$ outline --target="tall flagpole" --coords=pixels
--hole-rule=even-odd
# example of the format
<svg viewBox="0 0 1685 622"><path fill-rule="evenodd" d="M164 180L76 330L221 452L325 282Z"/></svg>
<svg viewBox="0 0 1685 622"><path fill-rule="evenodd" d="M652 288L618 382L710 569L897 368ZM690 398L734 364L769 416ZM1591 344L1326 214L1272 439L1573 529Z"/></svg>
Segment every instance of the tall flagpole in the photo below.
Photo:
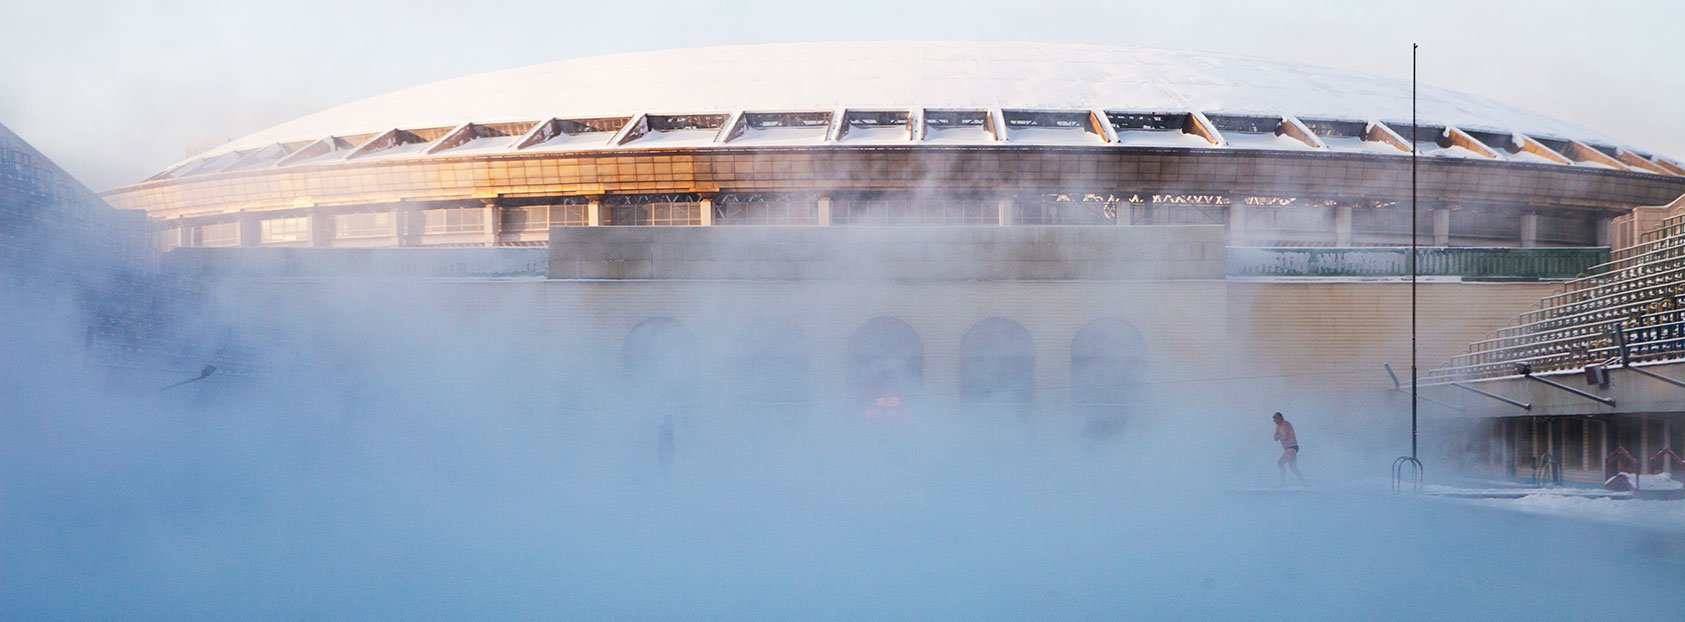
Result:
<svg viewBox="0 0 1685 622"><path fill-rule="evenodd" d="M1417 359L1417 287L1418 231L1419 225L1417 195L1417 157L1419 150L1417 139L1418 126L1417 113L1417 52L1418 44L1412 43L1412 100L1411 145L1411 252L1409 260L1410 282L1411 364L1411 459L1418 458L1418 382Z"/></svg>

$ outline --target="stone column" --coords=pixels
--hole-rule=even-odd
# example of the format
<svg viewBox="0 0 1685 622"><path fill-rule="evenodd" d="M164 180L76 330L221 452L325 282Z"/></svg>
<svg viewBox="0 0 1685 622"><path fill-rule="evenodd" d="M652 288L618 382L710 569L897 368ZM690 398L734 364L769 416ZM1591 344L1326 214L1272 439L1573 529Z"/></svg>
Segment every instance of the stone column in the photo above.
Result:
<svg viewBox="0 0 1685 622"><path fill-rule="evenodd" d="M499 240L499 234L501 229L502 211L501 207L497 205L496 201L491 199L483 199L485 213L483 219L485 243L489 247L497 247Z"/></svg>
<svg viewBox="0 0 1685 622"><path fill-rule="evenodd" d="M1228 196L1228 229L1230 246L1246 246L1248 239L1248 210L1243 196Z"/></svg>
<svg viewBox="0 0 1685 622"><path fill-rule="evenodd" d="M1533 248L1537 246L1538 242L1538 230L1539 214L1530 212L1522 215L1521 222L1521 229L1520 242L1522 248Z"/></svg>
<svg viewBox="0 0 1685 622"><path fill-rule="evenodd" d="M1612 242L1612 219L1607 217L1600 217L1595 222L1596 233L1595 244L1599 246L1610 246Z"/></svg>
<svg viewBox="0 0 1685 622"><path fill-rule="evenodd" d="M1010 226L1016 223L1016 218L1014 201L1012 197L1003 197L998 199L997 204L998 220L997 224L1000 226Z"/></svg>
<svg viewBox="0 0 1685 622"><path fill-rule="evenodd" d="M392 209L393 234L395 246L415 246L420 236L416 233L423 228L423 219L418 208L411 205L395 204Z"/></svg>
<svg viewBox="0 0 1685 622"><path fill-rule="evenodd" d="M1340 204L1335 207L1334 222L1334 244L1338 247L1348 247L1352 245L1353 229L1353 219L1352 206L1348 204Z"/></svg>
<svg viewBox="0 0 1685 622"><path fill-rule="evenodd" d="M261 220L258 213L252 212L243 212L238 217L238 245L248 247L261 245Z"/></svg>
<svg viewBox="0 0 1685 622"><path fill-rule="evenodd" d="M310 235L310 246L315 247L331 247L335 232L333 215L318 207L311 209L309 213Z"/></svg>
<svg viewBox="0 0 1685 622"><path fill-rule="evenodd" d="M587 208L587 226L599 226L603 225L601 197L590 197Z"/></svg>
<svg viewBox="0 0 1685 622"><path fill-rule="evenodd" d="M822 195L817 200L817 220L816 224L819 226L830 226L832 223L831 198L829 195Z"/></svg>
<svg viewBox="0 0 1685 622"><path fill-rule="evenodd" d="M1444 207L1441 207L1431 210L1432 220L1432 235L1433 245L1438 246L1449 246L1450 228L1450 216L1451 210Z"/></svg>
<svg viewBox="0 0 1685 622"><path fill-rule="evenodd" d="M713 209L714 201L710 198L704 198L699 201L700 221L700 226L714 226L714 216Z"/></svg>

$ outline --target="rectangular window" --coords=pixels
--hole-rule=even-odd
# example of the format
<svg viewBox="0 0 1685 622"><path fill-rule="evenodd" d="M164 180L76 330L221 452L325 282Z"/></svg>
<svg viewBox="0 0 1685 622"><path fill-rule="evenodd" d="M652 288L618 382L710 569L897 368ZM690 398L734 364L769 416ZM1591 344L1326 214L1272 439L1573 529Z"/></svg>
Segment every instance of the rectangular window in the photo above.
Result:
<svg viewBox="0 0 1685 622"><path fill-rule="evenodd" d="M159 248L166 251L182 246L182 229L176 227L162 228L158 232L158 238Z"/></svg>
<svg viewBox="0 0 1685 622"><path fill-rule="evenodd" d="M504 208L501 225L502 231L507 233L544 231L553 226L588 226L588 205L583 203L577 204L543 205Z"/></svg>
<svg viewBox="0 0 1685 622"><path fill-rule="evenodd" d="M423 232L427 234L472 233L484 232L485 209L476 207L446 208L423 210L424 225Z"/></svg>
<svg viewBox="0 0 1685 622"><path fill-rule="evenodd" d="M1450 235L1455 238L1474 238L1500 241L1507 244L1512 244L1520 239L1521 230L1520 219L1516 213L1492 207L1478 206L1467 206L1450 212Z"/></svg>
<svg viewBox="0 0 1685 622"><path fill-rule="evenodd" d="M1019 198L1015 203L1016 224L1025 225L1116 225L1117 203L1109 204L1102 197L1096 201L1073 195L1061 195L1054 197Z"/></svg>
<svg viewBox="0 0 1685 622"><path fill-rule="evenodd" d="M1538 218L1537 238L1541 242L1577 246L1595 246L1597 225L1593 219L1571 214L1560 215L1550 214L1540 214Z"/></svg>
<svg viewBox="0 0 1685 622"><path fill-rule="evenodd" d="M999 225L999 202L996 198L951 196L916 197L884 194L834 198L832 202L832 219L834 224L844 225Z"/></svg>
<svg viewBox="0 0 1685 622"><path fill-rule="evenodd" d="M266 244L297 242L310 240L310 218L302 217L267 219L260 221L260 242Z"/></svg>
<svg viewBox="0 0 1685 622"><path fill-rule="evenodd" d="M225 222L199 225L190 227L184 230L183 246L210 247L219 247L234 246L239 244L239 222Z"/></svg>
<svg viewBox="0 0 1685 622"><path fill-rule="evenodd" d="M648 202L611 205L609 224L616 225L681 226L701 225L700 202Z"/></svg>
<svg viewBox="0 0 1685 622"><path fill-rule="evenodd" d="M344 239L357 238L388 237L394 234L393 214L389 212L366 212L364 213L340 214L334 216L334 225L335 237Z"/></svg>
<svg viewBox="0 0 1685 622"><path fill-rule="evenodd" d="M813 225L818 223L817 201L814 197L773 195L769 196L754 195L747 197L724 197L713 206L716 225Z"/></svg>

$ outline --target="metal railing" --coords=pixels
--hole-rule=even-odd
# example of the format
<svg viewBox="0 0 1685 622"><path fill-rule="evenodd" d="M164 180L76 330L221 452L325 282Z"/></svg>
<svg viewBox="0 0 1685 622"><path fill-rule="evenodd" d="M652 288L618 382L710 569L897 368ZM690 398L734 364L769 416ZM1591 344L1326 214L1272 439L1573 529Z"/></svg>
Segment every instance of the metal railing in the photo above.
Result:
<svg viewBox="0 0 1685 622"><path fill-rule="evenodd" d="M1424 276L1455 276L1467 279L1543 280L1572 278L1608 261L1609 248L1556 248L1437 247L1419 249L1418 274ZM1343 247L1339 248L1231 247L1227 249L1227 275L1241 277L1396 277L1409 275L1409 247Z"/></svg>
<svg viewBox="0 0 1685 622"><path fill-rule="evenodd" d="M1442 383L1517 375L1524 364L1535 373L1569 371L1618 359L1628 363L1678 359L1685 359L1685 214L1668 218L1639 243L1611 254L1616 259L1587 267L1586 274L1564 283L1562 292L1543 299L1540 308L1520 315L1515 325L1495 331L1485 339L1473 343L1445 366L1426 373L1428 383Z"/></svg>
<svg viewBox="0 0 1685 622"><path fill-rule="evenodd" d="M1560 460L1548 452L1536 457L1533 462L1533 484L1538 485L1557 485L1563 482L1563 466Z"/></svg>

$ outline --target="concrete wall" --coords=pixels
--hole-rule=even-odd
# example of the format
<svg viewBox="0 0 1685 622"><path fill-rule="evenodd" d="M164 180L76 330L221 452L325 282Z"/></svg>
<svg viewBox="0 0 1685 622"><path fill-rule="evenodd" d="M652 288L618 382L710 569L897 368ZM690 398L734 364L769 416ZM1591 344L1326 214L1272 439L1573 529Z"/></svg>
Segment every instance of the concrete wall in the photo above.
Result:
<svg viewBox="0 0 1685 622"><path fill-rule="evenodd" d="M279 278L340 279L357 278L541 277L545 274L549 252L541 247L459 248L253 248L227 249L183 247L165 253L164 264L167 270L200 278L223 278L242 277L268 279Z"/></svg>
<svg viewBox="0 0 1685 622"><path fill-rule="evenodd" d="M1243 360L1284 373L1310 373L1352 370L1370 373L1374 379L1384 378L1383 363L1390 363L1402 378L1407 378L1409 359L1410 286L1399 280L1372 282L1346 281L1229 282L1227 290L1228 331L1243 349ZM1540 298L1556 292L1559 285L1539 282L1485 283L1436 282L1418 285L1418 360L1422 371L1437 366L1492 331L1514 323L1518 314L1536 308Z"/></svg>
<svg viewBox="0 0 1685 622"><path fill-rule="evenodd" d="M1643 413L1685 413L1685 388L1632 371L1618 368L1609 371L1611 382L1607 389L1587 384L1580 373L1543 375L1539 377L1615 400L1615 405L1604 404L1530 379L1515 377L1466 383L1471 386L1529 404L1531 408L1525 409L1454 387L1442 385L1424 388L1423 394L1464 408L1462 416L1473 417L1595 415L1613 415ZM1642 370L1685 381L1685 362L1638 366Z"/></svg>
<svg viewBox="0 0 1685 622"><path fill-rule="evenodd" d="M691 368L699 386L728 386L738 373L733 356L754 332L774 321L786 321L803 333L811 359L809 386L817 399L843 395L850 335L870 318L886 316L903 320L916 331L925 351L925 395L940 400L958 396L962 338L979 321L996 316L1018 322L1030 333L1035 354L1036 411L1055 417L1068 411L1073 338L1091 321L1114 317L1135 326L1145 339L1134 392L1145 403L1198 401L1215 407L1262 408L1259 400L1283 390L1359 418L1381 416L1371 406L1388 399L1385 361L1407 374L1407 285L1396 283L1242 283L1211 280L1106 282L1100 281L943 281L939 282L564 280L389 280L351 283L358 301L333 303L370 330L408 330L399 339L481 344L493 350L468 353L471 357L507 358L542 366L546 357L588 362L606 388L626 379L621 357L625 339L637 324L656 316L675 319L696 336L700 357ZM1437 283L1421 286L1422 366L1432 366L1530 306L1550 285ZM264 325L279 308L311 309L330 296L314 289L332 284L296 279L285 282L245 282L237 294L255 325ZM423 333L380 318L411 318L420 312L439 315ZM546 353L528 362L526 352ZM442 350L444 360L463 358Z"/></svg>
<svg viewBox="0 0 1685 622"><path fill-rule="evenodd" d="M835 279L1044 281L1049 280L1147 280L1223 279L1226 232L1222 226L1095 227L1024 226L1016 227L561 227L551 228L550 278L562 279L643 279L770 280Z"/></svg>

